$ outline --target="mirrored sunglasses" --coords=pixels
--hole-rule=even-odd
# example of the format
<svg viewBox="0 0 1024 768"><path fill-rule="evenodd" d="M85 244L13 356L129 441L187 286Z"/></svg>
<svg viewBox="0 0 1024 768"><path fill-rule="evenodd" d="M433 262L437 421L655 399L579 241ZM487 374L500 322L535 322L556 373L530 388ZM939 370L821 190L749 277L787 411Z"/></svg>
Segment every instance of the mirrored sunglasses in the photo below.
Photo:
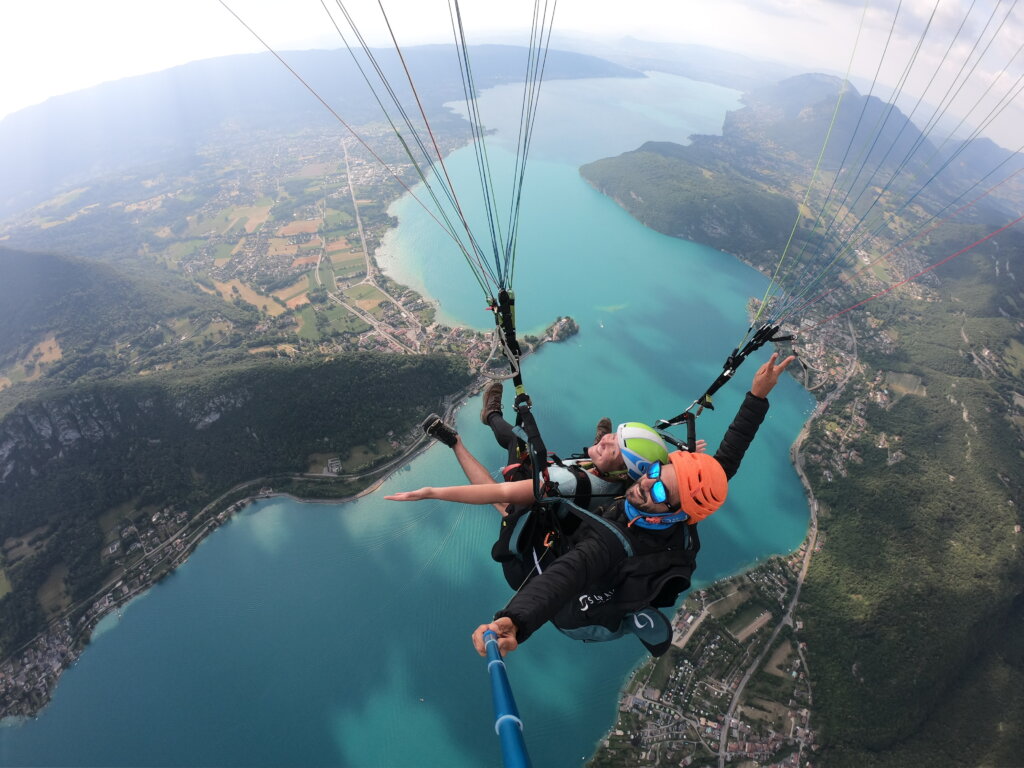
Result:
<svg viewBox="0 0 1024 768"><path fill-rule="evenodd" d="M649 492L650 498L656 503L667 503L668 496L667 489L661 478L663 464L660 462L654 462L648 467L645 476L655 481L650 487Z"/></svg>

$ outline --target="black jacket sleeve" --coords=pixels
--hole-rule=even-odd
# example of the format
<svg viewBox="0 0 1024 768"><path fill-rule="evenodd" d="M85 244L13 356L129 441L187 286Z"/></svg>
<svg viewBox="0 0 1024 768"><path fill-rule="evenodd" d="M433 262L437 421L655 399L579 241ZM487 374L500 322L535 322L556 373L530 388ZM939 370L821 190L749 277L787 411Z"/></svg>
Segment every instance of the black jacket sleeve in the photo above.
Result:
<svg viewBox="0 0 1024 768"><path fill-rule="evenodd" d="M769 402L748 392L733 421L730 425L714 457L721 464L730 480L737 471L748 447L755 436L769 408Z"/></svg>
<svg viewBox="0 0 1024 768"><path fill-rule="evenodd" d="M587 585L601 581L625 555L621 546L616 550L600 536L588 536L567 552L559 557L540 574L531 579L512 599L506 608L496 614L494 618L509 617L517 627L517 642L523 642L542 625L553 618L563 606L584 592Z"/></svg>

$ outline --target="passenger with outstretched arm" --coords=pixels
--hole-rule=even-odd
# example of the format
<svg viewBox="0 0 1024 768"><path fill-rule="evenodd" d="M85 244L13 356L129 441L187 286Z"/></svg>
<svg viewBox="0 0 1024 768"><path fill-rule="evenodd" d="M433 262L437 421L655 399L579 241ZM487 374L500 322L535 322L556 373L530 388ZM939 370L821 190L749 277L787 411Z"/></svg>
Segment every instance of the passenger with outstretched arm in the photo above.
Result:
<svg viewBox="0 0 1024 768"><path fill-rule="evenodd" d="M631 630L655 655L665 652L671 640L671 629L657 607L673 607L680 593L688 589L699 543L695 524L714 512L725 501L729 479L735 474L769 407L767 396L795 356L789 356L776 366L777 352L755 374L751 388L713 457L703 453L673 452L667 462L652 462L642 478L627 489L624 497L598 511L602 521L580 526L570 545L540 572L533 575L491 622L478 627L471 638L479 654L485 655L483 633L488 630L496 632L502 654L513 650L549 620L569 635L589 639L610 639ZM586 634L598 629L596 637Z"/></svg>

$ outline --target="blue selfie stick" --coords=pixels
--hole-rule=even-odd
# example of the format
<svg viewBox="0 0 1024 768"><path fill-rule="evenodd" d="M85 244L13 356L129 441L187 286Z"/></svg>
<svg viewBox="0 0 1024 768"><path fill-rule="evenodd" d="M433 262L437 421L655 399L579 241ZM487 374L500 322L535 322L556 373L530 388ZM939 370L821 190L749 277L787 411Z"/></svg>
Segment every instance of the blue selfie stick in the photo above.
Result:
<svg viewBox="0 0 1024 768"><path fill-rule="evenodd" d="M497 635L490 629L483 634L488 660L488 669L491 681L492 698L495 715L495 729L500 739L504 764L505 768L530 768L531 765L522 734L523 725L518 712L507 676L505 665L500 653Z"/></svg>

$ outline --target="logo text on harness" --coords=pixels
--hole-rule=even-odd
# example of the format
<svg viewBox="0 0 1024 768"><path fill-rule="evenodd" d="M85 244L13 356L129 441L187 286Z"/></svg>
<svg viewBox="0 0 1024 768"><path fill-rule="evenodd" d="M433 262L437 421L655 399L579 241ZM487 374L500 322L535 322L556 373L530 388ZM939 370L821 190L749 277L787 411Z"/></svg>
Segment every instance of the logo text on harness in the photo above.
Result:
<svg viewBox="0 0 1024 768"><path fill-rule="evenodd" d="M614 589L605 593L590 595L591 594L578 595L580 610L585 612L592 606L601 604L610 600L614 594Z"/></svg>

